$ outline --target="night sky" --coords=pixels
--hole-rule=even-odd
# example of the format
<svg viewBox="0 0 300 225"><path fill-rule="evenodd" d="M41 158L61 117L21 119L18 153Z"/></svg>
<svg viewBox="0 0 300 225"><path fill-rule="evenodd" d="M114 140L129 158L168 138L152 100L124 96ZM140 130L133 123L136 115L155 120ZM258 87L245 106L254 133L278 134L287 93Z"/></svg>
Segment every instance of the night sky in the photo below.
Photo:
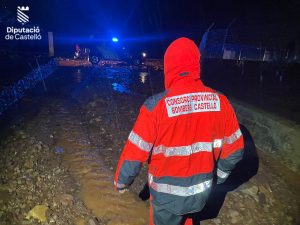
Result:
<svg viewBox="0 0 300 225"><path fill-rule="evenodd" d="M244 26L277 24L293 24L298 28L300 19L299 15L300 5L298 0L291 0L281 1L277 0L263 1L256 0L252 1L231 0L227 1L206 0L202 1L166 0L125 0L121 1L107 0L41 0L29 1L1 0L1 8L11 12L14 17L17 5L28 5L30 8L30 22L38 25L45 31L53 31L58 35L71 37L96 37L100 39L106 39L112 36L118 36L121 40L141 42L154 41L168 41L180 36L187 36L199 42L206 29L213 23L215 23L214 28L225 28L232 22L237 26L243 27Z"/></svg>

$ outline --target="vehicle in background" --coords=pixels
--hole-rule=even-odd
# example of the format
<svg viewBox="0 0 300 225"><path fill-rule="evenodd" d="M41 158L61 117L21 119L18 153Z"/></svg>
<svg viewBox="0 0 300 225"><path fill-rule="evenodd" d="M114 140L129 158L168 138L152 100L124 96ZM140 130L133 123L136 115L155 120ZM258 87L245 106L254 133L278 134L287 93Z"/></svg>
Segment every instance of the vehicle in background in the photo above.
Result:
<svg viewBox="0 0 300 225"><path fill-rule="evenodd" d="M139 53L128 50L127 48L118 46L112 43L102 43L98 45L94 43L86 43L78 44L78 43L74 46L75 48L73 58L58 58L57 62L59 66L89 66L94 65L111 67L120 66L139 67L139 69L147 69L148 66L156 70L162 69L162 64L161 60L154 59L150 59L147 57L145 52Z"/></svg>
<svg viewBox="0 0 300 225"><path fill-rule="evenodd" d="M82 50L79 44L76 44L75 47L74 59L84 60L88 60L89 62L90 58L90 49L88 48L82 48Z"/></svg>

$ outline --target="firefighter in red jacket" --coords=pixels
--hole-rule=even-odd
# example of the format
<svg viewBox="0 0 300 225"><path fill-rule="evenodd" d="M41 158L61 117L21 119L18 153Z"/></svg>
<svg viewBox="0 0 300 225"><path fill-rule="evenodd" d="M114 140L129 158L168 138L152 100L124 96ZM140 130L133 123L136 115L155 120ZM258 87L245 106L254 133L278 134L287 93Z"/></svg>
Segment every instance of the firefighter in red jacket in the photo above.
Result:
<svg viewBox="0 0 300 225"><path fill-rule="evenodd" d="M145 162L148 162L148 180L150 191L150 224L161 225L178 225L184 223L187 214L201 211L205 204L211 192L215 170L218 184L224 182L237 162L242 159L244 146L242 134L234 110L225 96L206 86L200 81L200 53L194 42L186 38L178 38L168 47L164 56L165 91L147 99L141 108L136 122L130 134L118 164L114 182L115 188L119 190L125 189L131 184ZM192 224L191 220L187 220L185 224Z"/></svg>

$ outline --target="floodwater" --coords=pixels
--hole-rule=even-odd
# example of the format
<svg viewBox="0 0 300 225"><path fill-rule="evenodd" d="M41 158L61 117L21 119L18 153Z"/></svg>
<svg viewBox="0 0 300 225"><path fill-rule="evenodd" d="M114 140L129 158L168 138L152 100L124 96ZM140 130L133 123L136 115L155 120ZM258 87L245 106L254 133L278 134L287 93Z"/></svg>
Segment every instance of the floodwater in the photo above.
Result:
<svg viewBox="0 0 300 225"><path fill-rule="evenodd" d="M148 217L149 203L138 198L147 199L147 191L141 192L147 180L147 166L143 167L141 172L129 191L121 194L113 190L113 177L120 154L141 106L146 98L163 90L163 75L161 71L124 68L77 68L59 69L46 81L47 93L42 87L38 87L29 94L26 99L13 109L7 116L11 122L7 127L18 124L22 127L30 125L26 132L46 144L63 157L63 162L79 185L78 197L91 212L105 224L113 225L120 224L137 225L148 224ZM299 224L299 174L291 173L288 169L274 161L261 151L255 148L252 138L246 127L242 127L242 131L246 139L246 152L244 160L239 164L227 183L215 188L209 201L199 218L201 225L231 224L264 225L288 225ZM8 197L4 198L5 192L0 190L0 200L8 202ZM77 224L81 224L82 220L78 219ZM2 139L6 137L3 132Z"/></svg>
<svg viewBox="0 0 300 225"><path fill-rule="evenodd" d="M137 201L133 194L130 192L121 195L112 189L113 177L113 172L106 168L96 148L89 143L86 130L82 127L78 118L79 110L76 114L76 106L74 106L70 112L67 107L62 107L58 108L62 111L61 117L57 120L63 128L61 132L57 133L56 145L64 149L64 156L65 162L72 173L80 184L80 196L87 207L92 210L93 214L98 217L107 219L110 225L120 224L120 220L124 224L130 224L134 225L147 224L147 218L148 214L146 204L140 201Z"/></svg>

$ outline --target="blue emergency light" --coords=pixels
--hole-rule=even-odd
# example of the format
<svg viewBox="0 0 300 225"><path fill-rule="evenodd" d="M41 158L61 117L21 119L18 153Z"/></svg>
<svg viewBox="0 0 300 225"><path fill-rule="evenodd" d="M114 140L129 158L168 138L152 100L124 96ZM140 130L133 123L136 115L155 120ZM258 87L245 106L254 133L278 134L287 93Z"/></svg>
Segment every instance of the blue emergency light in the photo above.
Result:
<svg viewBox="0 0 300 225"><path fill-rule="evenodd" d="M117 37L113 37L112 40L114 42L118 42L119 41Z"/></svg>

